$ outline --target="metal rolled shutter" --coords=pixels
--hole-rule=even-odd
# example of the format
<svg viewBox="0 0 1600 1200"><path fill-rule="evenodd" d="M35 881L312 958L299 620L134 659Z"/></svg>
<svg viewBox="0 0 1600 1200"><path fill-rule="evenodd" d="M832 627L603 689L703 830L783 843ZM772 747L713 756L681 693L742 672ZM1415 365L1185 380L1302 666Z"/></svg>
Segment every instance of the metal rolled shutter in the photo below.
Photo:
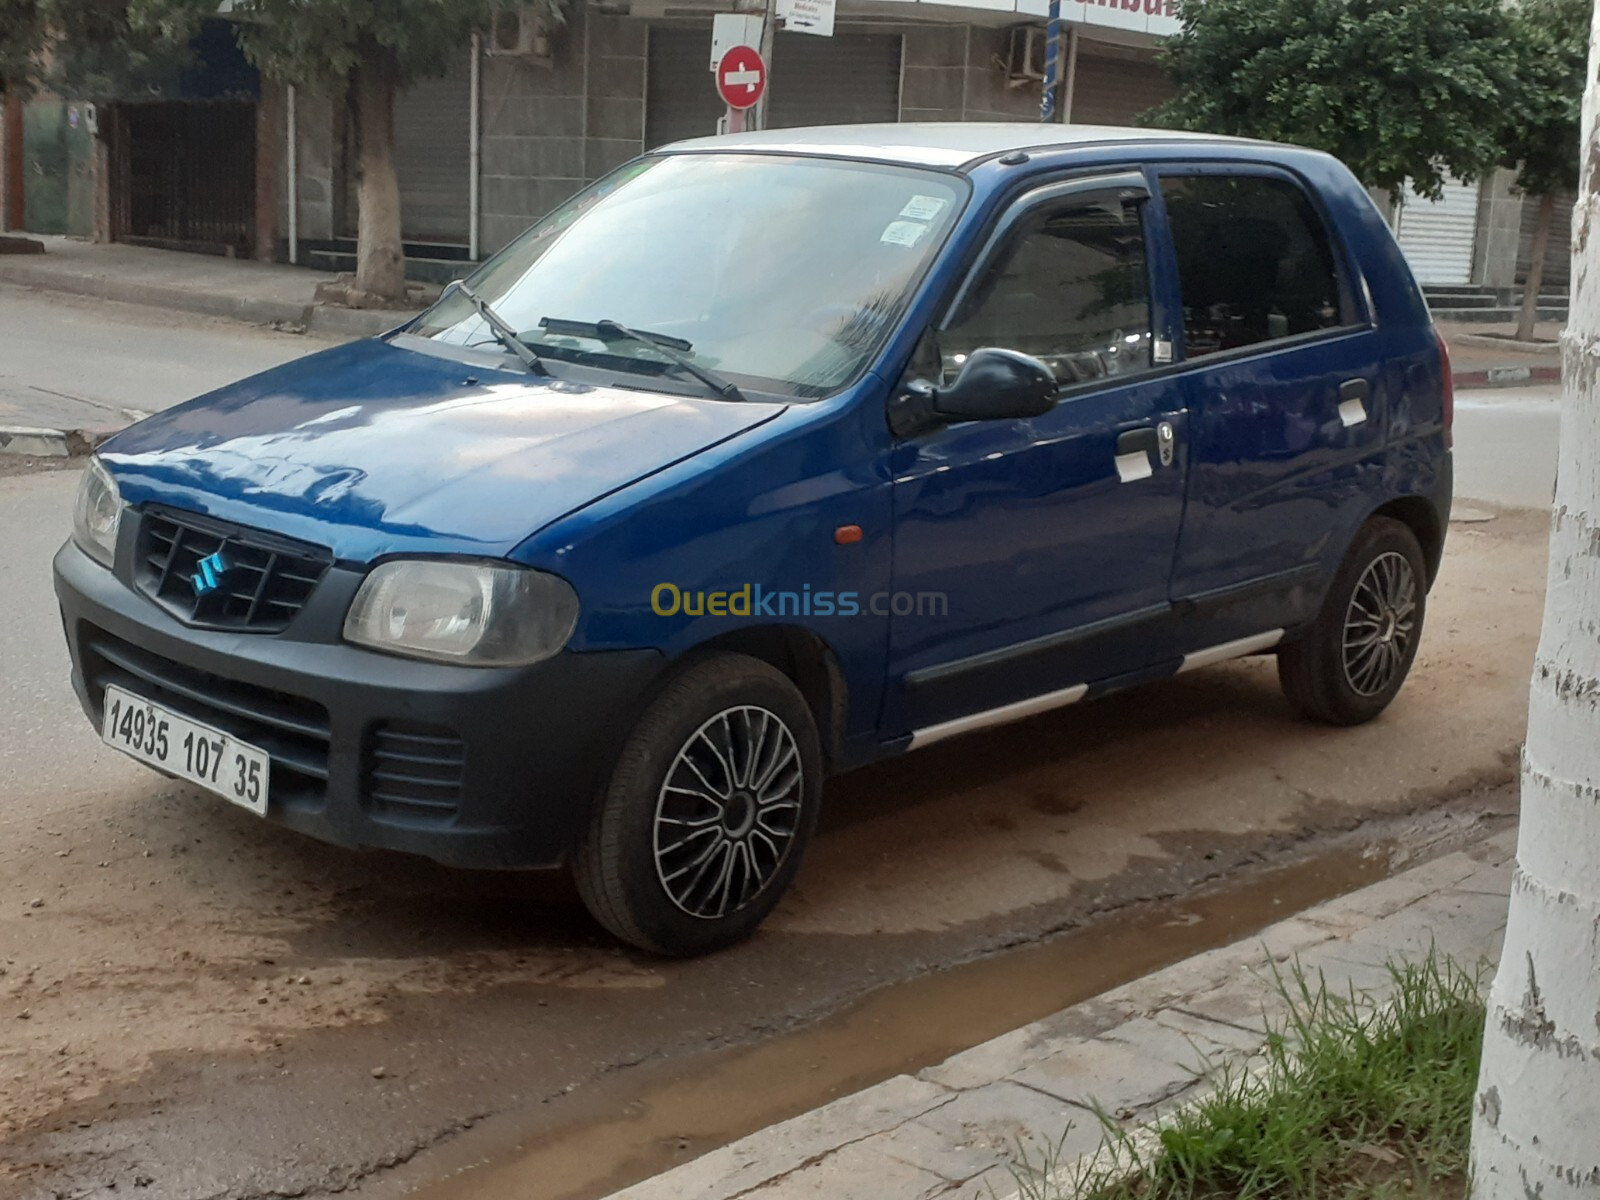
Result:
<svg viewBox="0 0 1600 1200"><path fill-rule="evenodd" d="M1470 283L1478 204L1478 185L1446 181L1440 201L1431 202L1407 193L1401 208L1397 238L1400 246L1419 283L1426 285L1454 285Z"/></svg>
<svg viewBox="0 0 1600 1200"><path fill-rule="evenodd" d="M684 139L715 134L718 120L726 109L717 94L709 63L712 30L709 25L679 26L652 25L649 30L645 139L645 149Z"/></svg>
<svg viewBox="0 0 1600 1200"><path fill-rule="evenodd" d="M1114 57L1092 53L1080 44L1074 83L1071 120L1074 124L1132 125L1140 114L1170 99L1175 93L1174 86L1164 72L1149 58Z"/></svg>
<svg viewBox="0 0 1600 1200"><path fill-rule="evenodd" d="M402 233L408 241L463 242L469 237L470 91L468 56L464 52L444 78L423 80L396 96L396 165L401 197Z"/></svg>
<svg viewBox="0 0 1600 1200"><path fill-rule="evenodd" d="M771 128L898 121L902 51L900 35L839 33L832 37L780 32L775 39L772 96L768 110Z"/></svg>
<svg viewBox="0 0 1600 1200"><path fill-rule="evenodd" d="M1556 196L1542 277L1541 292L1569 287L1571 260L1571 227L1574 198L1571 194L1560 194ZM1518 285L1525 283L1532 256L1533 237L1540 197L1529 195L1524 198L1521 214L1518 258L1515 278Z"/></svg>
<svg viewBox="0 0 1600 1200"><path fill-rule="evenodd" d="M780 32L774 47L769 125L774 128L821 124L898 121L902 40L899 35L841 33L828 37ZM724 111L709 68L710 26L652 26L650 31L646 121L646 148L713 133Z"/></svg>

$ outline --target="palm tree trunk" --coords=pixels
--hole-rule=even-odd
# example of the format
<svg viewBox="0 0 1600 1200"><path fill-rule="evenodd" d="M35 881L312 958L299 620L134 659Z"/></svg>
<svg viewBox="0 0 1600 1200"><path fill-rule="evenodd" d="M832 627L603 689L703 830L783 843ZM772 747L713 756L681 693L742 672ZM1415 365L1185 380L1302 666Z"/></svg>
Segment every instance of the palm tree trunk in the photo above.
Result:
<svg viewBox="0 0 1600 1200"><path fill-rule="evenodd" d="M356 288L382 300L404 301L405 289L399 187L395 164L395 104L397 65L391 50L369 42L351 75L359 140L358 222Z"/></svg>
<svg viewBox="0 0 1600 1200"><path fill-rule="evenodd" d="M1600 1197L1600 636L1600 368L1600 244L1590 234L1600 235L1600 96L1597 7L1589 58L1571 315L1563 341L1564 393L1543 629L1534 667L1522 780L1519 843L1502 958L1491 992L1472 1136L1474 1200L1563 1200Z"/></svg>
<svg viewBox="0 0 1600 1200"><path fill-rule="evenodd" d="M1553 192L1541 196L1533 234L1530 263L1524 287L1524 292L1515 336L1519 340L1532 340L1535 326L1539 293L1541 289L1555 202Z"/></svg>

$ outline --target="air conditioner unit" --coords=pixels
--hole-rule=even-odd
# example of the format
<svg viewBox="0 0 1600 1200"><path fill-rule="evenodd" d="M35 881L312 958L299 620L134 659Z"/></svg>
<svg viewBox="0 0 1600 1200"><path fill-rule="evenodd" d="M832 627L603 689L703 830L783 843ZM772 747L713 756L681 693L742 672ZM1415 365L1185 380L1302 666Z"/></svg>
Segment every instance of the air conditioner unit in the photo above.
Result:
<svg viewBox="0 0 1600 1200"><path fill-rule="evenodd" d="M1005 66L1009 82L1015 85L1041 80L1045 77L1047 37L1047 29L1036 25L1017 25L1010 30L1009 49Z"/></svg>
<svg viewBox="0 0 1600 1200"><path fill-rule="evenodd" d="M487 55L499 57L512 57L545 64L551 63L553 56L550 29L542 17L531 9L509 9L495 13L484 47Z"/></svg>

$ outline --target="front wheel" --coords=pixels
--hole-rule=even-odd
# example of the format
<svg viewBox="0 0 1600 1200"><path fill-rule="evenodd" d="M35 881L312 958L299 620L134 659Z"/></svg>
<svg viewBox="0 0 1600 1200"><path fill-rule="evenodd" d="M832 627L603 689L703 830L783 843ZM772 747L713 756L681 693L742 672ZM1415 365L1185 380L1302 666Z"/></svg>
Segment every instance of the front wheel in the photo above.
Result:
<svg viewBox="0 0 1600 1200"><path fill-rule="evenodd" d="M731 653L706 659L684 670L656 695L627 739L574 861L574 877L585 904L600 923L624 941L657 953L682 957L706 953L745 939L771 911L796 874L820 807L822 761L818 736L806 701L790 680L766 662Z"/></svg>
<svg viewBox="0 0 1600 1200"><path fill-rule="evenodd" d="M1278 651L1279 677L1286 695L1306 716L1335 725L1355 725L1375 718L1394 700L1409 673L1420 640L1426 604L1426 568L1417 538L1403 522L1375 517L1359 531L1329 590L1320 612L1304 635Z"/></svg>

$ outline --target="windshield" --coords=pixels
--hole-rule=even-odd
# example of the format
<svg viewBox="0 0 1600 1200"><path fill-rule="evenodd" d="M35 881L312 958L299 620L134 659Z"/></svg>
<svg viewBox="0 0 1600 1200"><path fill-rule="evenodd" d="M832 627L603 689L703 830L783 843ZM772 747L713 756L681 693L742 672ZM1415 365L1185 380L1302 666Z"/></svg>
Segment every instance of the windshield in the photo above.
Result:
<svg viewBox="0 0 1600 1200"><path fill-rule="evenodd" d="M546 217L477 271L468 283L545 362L573 361L632 374L685 378L683 363L646 341L596 335L594 326L621 326L690 347L677 355L741 386L803 398L825 396L856 379L889 334L965 198L964 180L931 171L809 158L723 154L680 154L641 159L603 179ZM493 345L495 333L465 297L449 294L408 331L461 346Z"/></svg>

